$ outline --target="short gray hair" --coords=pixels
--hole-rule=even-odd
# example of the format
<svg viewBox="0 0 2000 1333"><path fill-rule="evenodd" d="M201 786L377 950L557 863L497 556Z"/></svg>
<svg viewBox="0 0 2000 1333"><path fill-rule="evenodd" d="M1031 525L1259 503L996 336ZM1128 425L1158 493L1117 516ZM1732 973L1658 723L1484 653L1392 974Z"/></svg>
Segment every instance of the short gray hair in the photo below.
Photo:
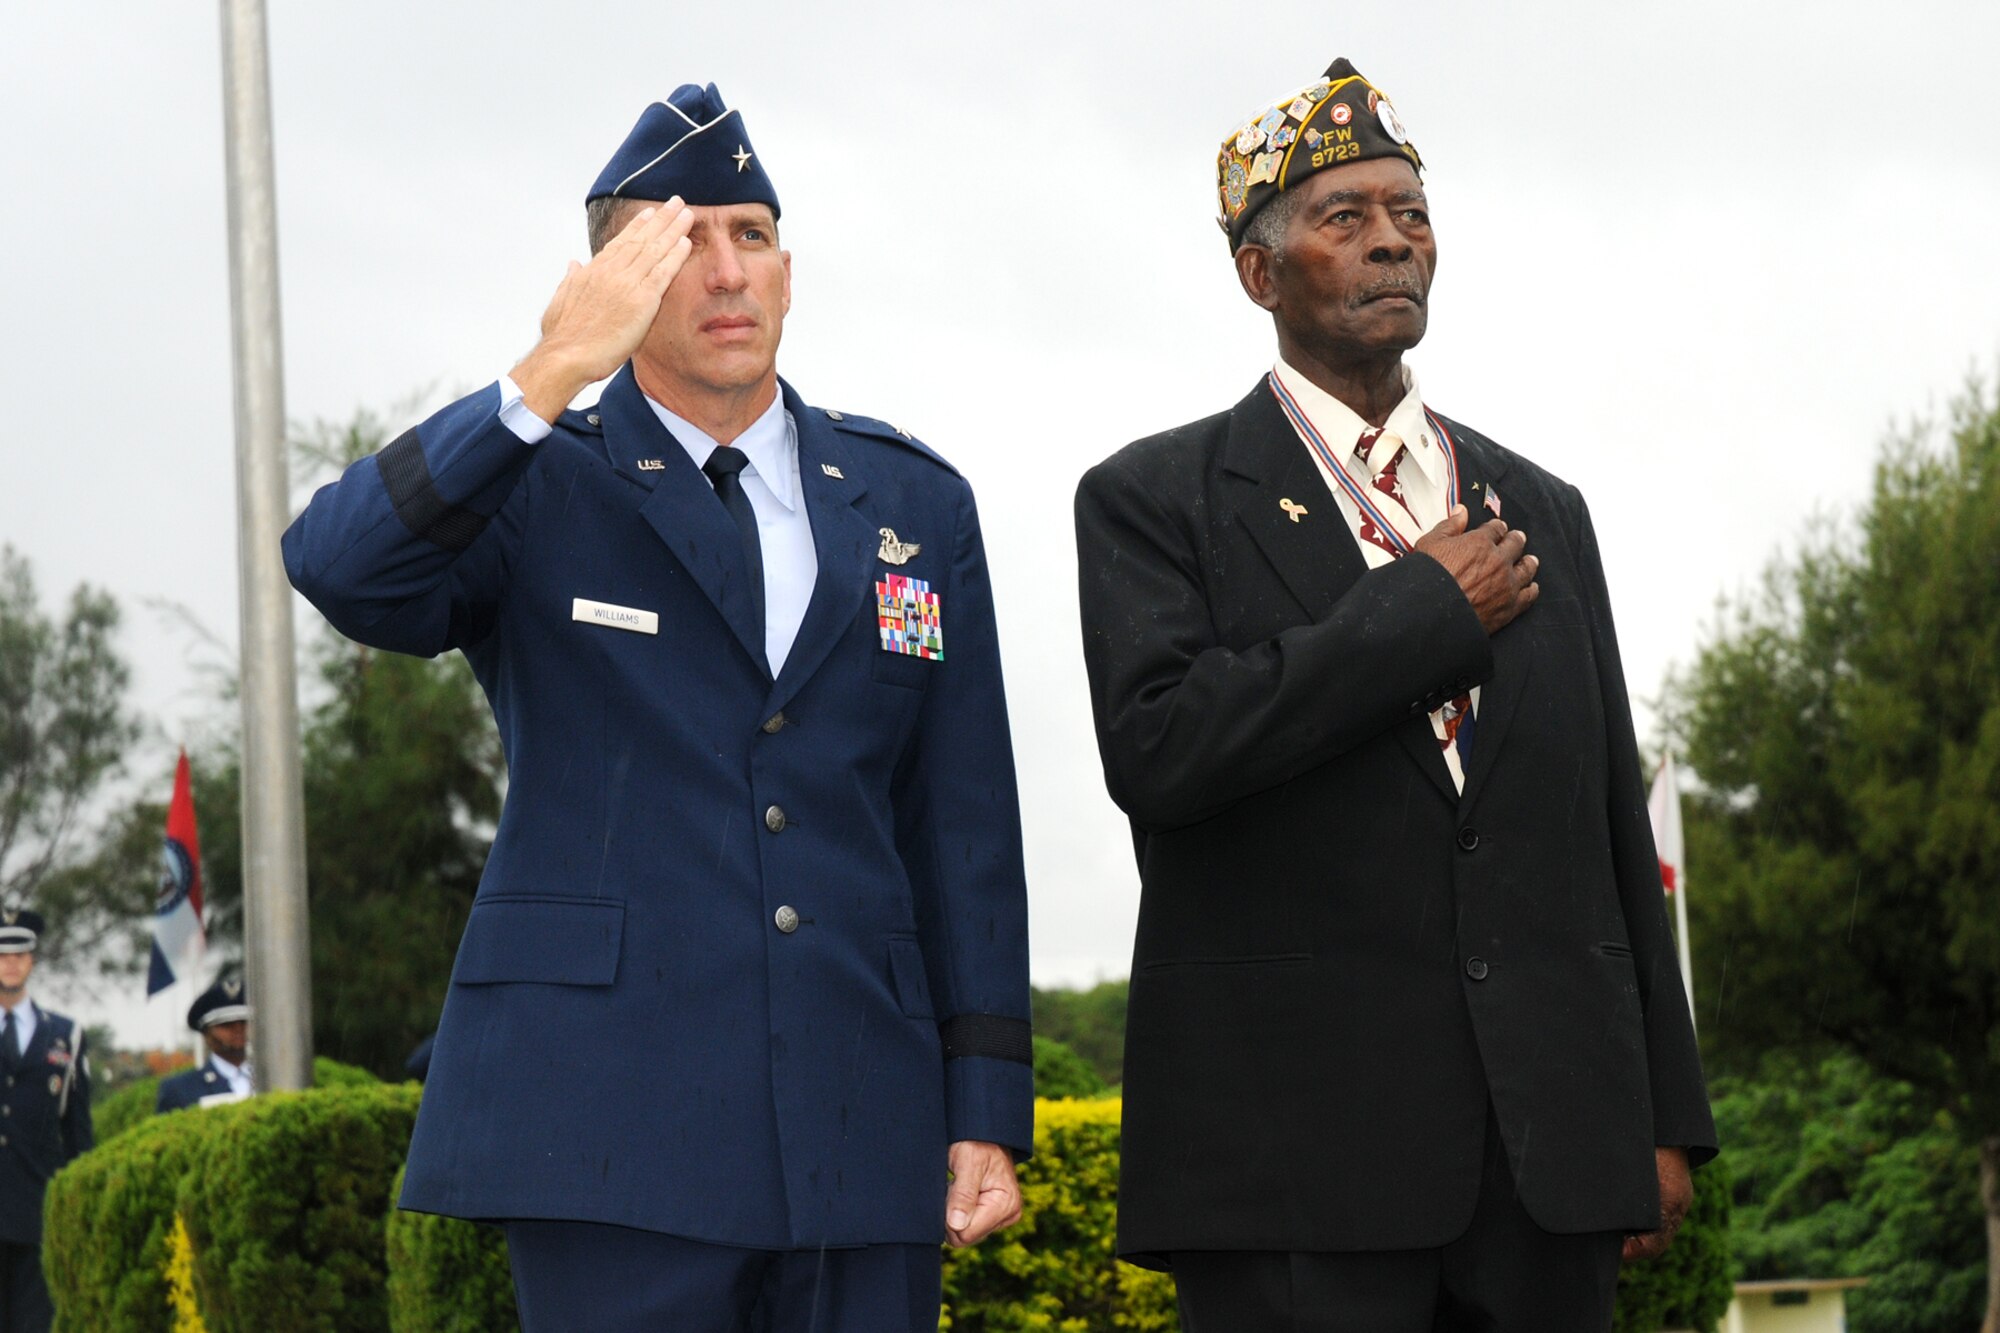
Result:
<svg viewBox="0 0 2000 1333"><path fill-rule="evenodd" d="M1245 231L1238 248L1243 244L1255 244L1278 255L1287 228L1302 204L1304 196L1300 191L1286 191L1276 196L1254 216Z"/></svg>
<svg viewBox="0 0 2000 1333"><path fill-rule="evenodd" d="M647 202L615 196L601 196L587 201L586 213L589 247L592 255L597 254L621 229L629 206L638 206Z"/></svg>

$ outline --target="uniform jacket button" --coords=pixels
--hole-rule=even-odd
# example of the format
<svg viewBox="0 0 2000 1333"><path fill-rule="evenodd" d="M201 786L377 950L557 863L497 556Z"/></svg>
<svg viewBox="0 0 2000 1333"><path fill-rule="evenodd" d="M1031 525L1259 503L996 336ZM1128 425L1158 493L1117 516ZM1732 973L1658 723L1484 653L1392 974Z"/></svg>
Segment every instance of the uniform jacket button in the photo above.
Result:
<svg viewBox="0 0 2000 1333"><path fill-rule="evenodd" d="M774 915L774 922L777 928L781 933L790 934L797 930L799 923L799 917L795 909L789 905L779 907Z"/></svg>
<svg viewBox="0 0 2000 1333"><path fill-rule="evenodd" d="M782 832L787 825L787 817L782 808L776 805L771 805L765 812L764 820L766 828L773 834Z"/></svg>
<svg viewBox="0 0 2000 1333"><path fill-rule="evenodd" d="M1457 845L1461 850L1469 852L1477 848L1479 844L1479 836L1473 827L1467 826L1459 830L1456 839Z"/></svg>
<svg viewBox="0 0 2000 1333"><path fill-rule="evenodd" d="M1465 967L1466 974L1472 979L1476 981L1485 979L1489 971L1488 963L1476 956L1467 960Z"/></svg>
<svg viewBox="0 0 2000 1333"><path fill-rule="evenodd" d="M781 710L762 724L761 729L766 735L775 735L785 726L788 720Z"/></svg>

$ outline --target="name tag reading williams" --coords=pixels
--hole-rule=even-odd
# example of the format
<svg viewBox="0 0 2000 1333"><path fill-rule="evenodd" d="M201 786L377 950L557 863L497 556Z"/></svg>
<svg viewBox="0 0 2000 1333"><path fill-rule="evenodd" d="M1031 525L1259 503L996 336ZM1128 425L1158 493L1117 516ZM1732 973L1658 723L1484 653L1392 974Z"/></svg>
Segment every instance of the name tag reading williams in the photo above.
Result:
<svg viewBox="0 0 2000 1333"><path fill-rule="evenodd" d="M657 636L658 630L658 616L656 612L625 607L576 597L573 601L573 620Z"/></svg>

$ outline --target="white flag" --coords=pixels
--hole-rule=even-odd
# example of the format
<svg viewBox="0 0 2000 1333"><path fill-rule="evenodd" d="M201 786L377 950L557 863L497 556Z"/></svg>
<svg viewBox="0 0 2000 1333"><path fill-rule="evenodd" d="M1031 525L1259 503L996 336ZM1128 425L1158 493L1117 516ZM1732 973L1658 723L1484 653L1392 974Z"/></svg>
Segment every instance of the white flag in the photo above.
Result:
<svg viewBox="0 0 2000 1333"><path fill-rule="evenodd" d="M1663 761L1650 793L1649 812L1664 890L1671 895L1678 891L1685 877L1685 852L1682 827L1681 804L1672 758L1670 754Z"/></svg>

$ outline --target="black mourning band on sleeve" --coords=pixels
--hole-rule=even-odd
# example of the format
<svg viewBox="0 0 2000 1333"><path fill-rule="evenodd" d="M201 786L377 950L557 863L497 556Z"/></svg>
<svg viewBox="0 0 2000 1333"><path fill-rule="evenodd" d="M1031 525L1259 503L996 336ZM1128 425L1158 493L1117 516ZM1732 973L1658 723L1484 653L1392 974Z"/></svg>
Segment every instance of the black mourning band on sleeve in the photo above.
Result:
<svg viewBox="0 0 2000 1333"><path fill-rule="evenodd" d="M1033 1066L1032 1028L1029 1022L995 1015L965 1014L948 1019L939 1025L944 1058L983 1057L1005 1060Z"/></svg>
<svg viewBox="0 0 2000 1333"><path fill-rule="evenodd" d="M410 532L447 550L460 553L469 547L487 525L487 517L445 501L436 489L416 431L412 429L401 436L377 455L378 468L396 515Z"/></svg>

